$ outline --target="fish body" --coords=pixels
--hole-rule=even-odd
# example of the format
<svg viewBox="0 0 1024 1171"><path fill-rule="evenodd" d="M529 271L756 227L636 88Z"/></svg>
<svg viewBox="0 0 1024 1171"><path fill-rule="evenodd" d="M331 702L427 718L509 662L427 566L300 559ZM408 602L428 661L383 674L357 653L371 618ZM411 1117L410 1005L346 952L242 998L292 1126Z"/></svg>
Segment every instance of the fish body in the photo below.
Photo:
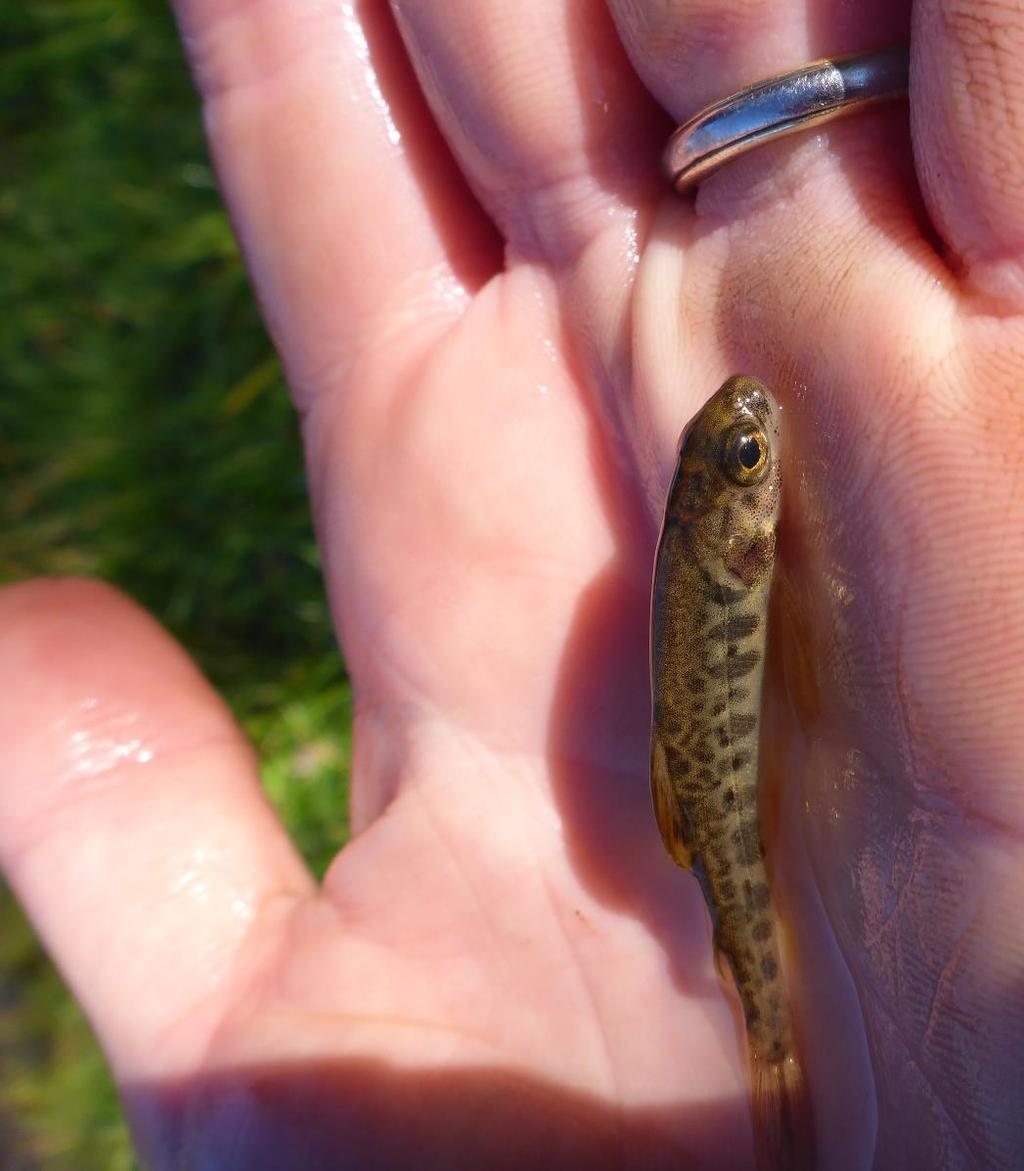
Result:
<svg viewBox="0 0 1024 1171"><path fill-rule="evenodd" d="M656 558L652 606L651 656L653 709L651 779L656 816L667 851L698 878L711 914L716 961L726 960L743 1008L751 1063L755 1133L762 1167L805 1167L797 1153L806 1099L780 957L779 924L765 863L759 811L758 768L762 681L781 489L780 410L768 389L752 377L734 376L717 391L684 432Z"/></svg>

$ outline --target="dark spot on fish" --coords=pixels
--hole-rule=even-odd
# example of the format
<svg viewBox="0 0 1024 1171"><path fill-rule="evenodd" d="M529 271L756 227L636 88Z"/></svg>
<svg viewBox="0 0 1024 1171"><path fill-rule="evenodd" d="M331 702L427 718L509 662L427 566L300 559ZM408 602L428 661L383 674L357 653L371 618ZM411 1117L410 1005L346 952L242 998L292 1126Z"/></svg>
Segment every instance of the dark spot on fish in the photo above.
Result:
<svg viewBox="0 0 1024 1171"><path fill-rule="evenodd" d="M716 624L708 633L709 638L718 641L725 640L730 643L734 643L753 634L760 624L760 619L756 614L738 613L730 613L725 620Z"/></svg>
<svg viewBox="0 0 1024 1171"><path fill-rule="evenodd" d="M755 825L745 821L732 835L731 840L737 851L737 861L744 866L753 866L761 860L762 853L760 839Z"/></svg>
<svg viewBox="0 0 1024 1171"><path fill-rule="evenodd" d="M757 725L757 717L754 713L739 712L730 714L729 729L734 738L743 738L752 733Z"/></svg>
<svg viewBox="0 0 1024 1171"><path fill-rule="evenodd" d="M700 745L693 749L693 756L695 760L704 765L712 765L715 761L715 754L710 748L704 745Z"/></svg>
<svg viewBox="0 0 1024 1171"><path fill-rule="evenodd" d="M751 934L753 939L757 942L765 942L772 936L772 927L770 922L766 919L762 919L754 924Z"/></svg>
<svg viewBox="0 0 1024 1171"><path fill-rule="evenodd" d="M707 853L712 867L719 870L727 866L726 860L719 847L715 842L709 844Z"/></svg>
<svg viewBox="0 0 1024 1171"><path fill-rule="evenodd" d="M723 795L722 799L723 805L727 808L731 808L735 806L736 796L734 789L727 789Z"/></svg>
<svg viewBox="0 0 1024 1171"><path fill-rule="evenodd" d="M761 962L761 971L765 981L772 982L777 978L778 972L778 966L775 960L769 956L763 956Z"/></svg>
<svg viewBox="0 0 1024 1171"><path fill-rule="evenodd" d="M747 590L731 588L716 582L712 582L712 592L711 596L721 605L726 606L732 606L743 600L747 597Z"/></svg>
<svg viewBox="0 0 1024 1171"><path fill-rule="evenodd" d="M725 725L717 725L714 729L714 734L718 741L719 747L724 749L730 747L730 739L728 731Z"/></svg>
<svg viewBox="0 0 1024 1171"><path fill-rule="evenodd" d="M710 710L710 714L714 717L720 716L725 712L727 705L725 699L719 699L715 701Z"/></svg>
<svg viewBox="0 0 1024 1171"><path fill-rule="evenodd" d="M719 882L728 877L732 871L732 867L730 861L726 855L721 854L717 856L716 865L716 871Z"/></svg>
<svg viewBox="0 0 1024 1171"><path fill-rule="evenodd" d="M741 654L737 654L723 662L710 665L708 669L709 675L716 679L728 678L733 679L741 678L755 669L761 661L760 651L750 650Z"/></svg>
<svg viewBox="0 0 1024 1171"><path fill-rule="evenodd" d="M736 890L735 883L730 879L723 879L719 885L719 897L724 902L733 902L736 898Z"/></svg>
<svg viewBox="0 0 1024 1171"><path fill-rule="evenodd" d="M675 746L678 751L688 751L695 741L700 738L701 733L701 729L699 721L693 719L692 714L685 728L675 739Z"/></svg>
<svg viewBox="0 0 1024 1171"><path fill-rule="evenodd" d="M727 622L727 637L731 640L739 640L753 634L758 628L760 624L760 616L754 613L740 613L731 614Z"/></svg>
<svg viewBox="0 0 1024 1171"><path fill-rule="evenodd" d="M747 689L740 687L730 687L728 693L728 698L730 702L739 702L747 699L750 693Z"/></svg>
<svg viewBox="0 0 1024 1171"><path fill-rule="evenodd" d="M745 1018L748 1026L757 1023L760 1019L761 1014L759 1009L755 1004L751 1004L746 1007Z"/></svg>
<svg viewBox="0 0 1024 1171"><path fill-rule="evenodd" d="M706 690L707 684L707 680L701 673L695 672L689 672L686 676L685 681L685 685L690 692L697 693L702 693Z"/></svg>
<svg viewBox="0 0 1024 1171"><path fill-rule="evenodd" d="M727 756L722 756L717 761L715 766L718 773L723 776L727 775L731 771L731 759Z"/></svg>
<svg viewBox="0 0 1024 1171"><path fill-rule="evenodd" d="M752 893L753 905L759 910L766 910L769 906L771 901L769 887L764 883L756 883L752 889Z"/></svg>
<svg viewBox="0 0 1024 1171"><path fill-rule="evenodd" d="M701 786L709 788L715 788L721 783L720 778L716 777L712 770L706 767L703 767L698 770L696 780Z"/></svg>
<svg viewBox="0 0 1024 1171"><path fill-rule="evenodd" d="M673 743L664 743L664 748L667 764L671 772L678 772L680 764L687 758L680 751L677 745Z"/></svg>

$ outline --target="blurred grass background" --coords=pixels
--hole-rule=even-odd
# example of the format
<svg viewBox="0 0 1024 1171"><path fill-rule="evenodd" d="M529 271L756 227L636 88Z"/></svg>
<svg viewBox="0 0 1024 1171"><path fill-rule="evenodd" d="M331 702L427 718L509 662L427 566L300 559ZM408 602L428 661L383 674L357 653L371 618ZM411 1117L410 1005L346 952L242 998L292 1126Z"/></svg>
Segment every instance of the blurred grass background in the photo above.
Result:
<svg viewBox="0 0 1024 1171"><path fill-rule="evenodd" d="M350 741L350 691L331 634L305 495L298 437L275 357L262 329L206 155L196 103L166 3L157 0L0 0L0 510L0 582L42 573L87 573L114 582L146 606L181 639L232 706L262 755L267 789L311 865L320 873L346 836L344 786ZM0 1169L118 1171L135 1166L114 1091L90 1032L6 890L0 886Z"/></svg>

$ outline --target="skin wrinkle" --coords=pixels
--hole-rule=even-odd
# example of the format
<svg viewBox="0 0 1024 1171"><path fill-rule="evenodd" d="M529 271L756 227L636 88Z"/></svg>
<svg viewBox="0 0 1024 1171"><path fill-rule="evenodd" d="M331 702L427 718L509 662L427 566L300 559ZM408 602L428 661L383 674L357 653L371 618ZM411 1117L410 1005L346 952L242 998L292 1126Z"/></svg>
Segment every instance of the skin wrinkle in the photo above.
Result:
<svg viewBox="0 0 1024 1171"><path fill-rule="evenodd" d="M489 743L479 730L453 720L443 718L438 713L416 708L406 702L380 698L357 700L358 713L363 717L371 718L392 710L402 713L408 731L427 728L434 728L461 742L467 741L479 747L482 751L506 761L521 761L542 764L550 756L545 752L527 750ZM416 769L410 768L408 772L415 773Z"/></svg>
<svg viewBox="0 0 1024 1171"><path fill-rule="evenodd" d="M424 1033L458 1038L470 1042L481 1050L503 1060L503 1064L511 1064L512 1054L481 1032L460 1028L428 1018L419 1018L368 1013L348 1013L332 1011L308 1014L314 1023L319 1020L324 1029L346 1024L355 1027L373 1028L378 1027L385 1031L407 1031L416 1035ZM307 1010L303 1009L302 1016L307 1016Z"/></svg>
<svg viewBox="0 0 1024 1171"><path fill-rule="evenodd" d="M922 111L932 112L945 131L929 158L918 151L926 200L965 290L1000 313L1014 314L1024 302L1024 282L1020 263L1024 226L1018 210L1024 175L1014 143L1020 132L1016 104L1022 92L1016 66L1023 44L1017 10L1007 5L984 3L968 6L955 0L933 0L914 14L922 48L938 48L940 69L918 75ZM923 118L915 115L920 135L926 133Z"/></svg>
<svg viewBox="0 0 1024 1171"><path fill-rule="evenodd" d="M907 616L911 602L909 590L905 589L899 603L894 606L890 622L893 633L894 658L893 667L896 703L894 712L897 723L897 735L905 771L912 790L917 791L922 787L920 765L918 760L913 731L915 722L911 714L913 699L912 685L908 683L904 659L905 651Z"/></svg>
<svg viewBox="0 0 1024 1171"><path fill-rule="evenodd" d="M598 447L596 424L605 419L613 425L600 440L601 454L620 470L629 466L628 428L621 427L625 411L620 385L605 374L600 343L595 340L592 322L587 321L585 329L580 329L582 301L578 305L564 290L556 287L557 331L563 347L566 375L584 389L584 403L589 415L593 433L592 447ZM576 267L584 263L586 253L596 251L604 241L604 235L621 233L623 242L621 280L627 291L622 311L624 317L634 287L638 264L626 239L634 240L642 227L640 216L631 215L627 225L615 220L601 232L596 233L577 254ZM573 316L579 331L589 344L574 344L569 324Z"/></svg>
<svg viewBox="0 0 1024 1171"><path fill-rule="evenodd" d="M974 1150L974 1143L969 1141L958 1123L951 1108L928 1073L925 1041L923 1037L916 1043L912 1043L905 1028L896 1022L906 1020L907 1014L903 1004L911 993L903 986L901 965L897 964L893 972L896 980L891 1009L888 995L879 988L871 970L881 961L876 960L870 947L866 953L855 942L850 950L850 959L867 954L872 962L866 967L860 964L863 982L867 989L871 990L889 1018L891 1026L887 1035L896 1038L908 1056L913 1052L912 1061L966 1150ZM914 956L921 943L914 930L915 939L901 948L899 944L884 947L887 952ZM906 925L907 911L899 904L892 917L901 935L912 929ZM962 948L969 925L960 932L954 948L956 954ZM902 887L905 896L914 890L911 873ZM918 864L919 850L914 847L914 870ZM919 840L920 830L913 830L915 837ZM893 1061L888 1061L889 1068L893 1068Z"/></svg>
<svg viewBox="0 0 1024 1171"><path fill-rule="evenodd" d="M196 1021L208 1016L210 1020L205 1039L199 1042L194 1067L204 1071L216 1069L220 1063L213 1056L218 1045L237 1028L239 1019L246 1015L246 1005L256 1001L261 982L265 984L274 978L274 965L287 950L287 934L267 925L275 919L287 928L294 921L293 910L311 897L309 891L267 890L256 897L252 916L243 933L234 943L232 956L225 965L219 982L222 1004L212 1010L208 990L167 1020L154 1036L153 1047L158 1051L173 1045L182 1032L194 1030ZM280 933L280 943L276 949L267 947L267 941ZM253 951L264 952L259 963L253 960ZM120 1076L132 1076L132 1069L118 1070ZM251 968L247 979L242 979L241 974L245 968Z"/></svg>
<svg viewBox="0 0 1024 1171"><path fill-rule="evenodd" d="M915 771L914 775L920 775L921 763L915 756L914 766ZM913 875L908 875L907 880L908 886L913 886L915 879ZM902 611L906 610L906 606L897 604L895 609ZM904 720L909 721L909 716L904 712ZM901 918L903 914L903 909L901 905L899 909ZM906 730L903 735L907 735Z"/></svg>
<svg viewBox="0 0 1024 1171"><path fill-rule="evenodd" d="M922 1048L927 1048L937 1019L936 1015L941 1000L945 998L945 992L956 968L959 964L965 946L968 940L971 928L980 919L980 911L976 911L958 939L954 943L952 950L944 963L935 984L921 1037Z"/></svg>
<svg viewBox="0 0 1024 1171"><path fill-rule="evenodd" d="M501 24L493 30L459 4L454 18L464 39L478 39L479 65L469 72L448 36L438 36L430 6L395 2L393 6L423 85L439 122L449 128L449 142L481 201L500 226L515 255L563 264L582 250L617 202L597 179L595 150L590 149L587 100L584 94L578 123L572 119L573 106L564 99L586 86L572 71L571 50L548 61L542 50L526 65L520 58L513 67L499 42L509 31ZM510 132L490 94L514 84L543 110L556 103L571 116L558 124L553 146L541 149L542 140L532 139L529 159L517 162L507 149ZM618 90L629 81L628 72L619 68L609 87ZM451 108L450 94L473 95L458 112ZM593 203L593 212L581 220L576 209ZM630 103L618 101L615 110L630 110ZM514 77L500 72L505 69L515 69ZM480 75L486 69L486 84Z"/></svg>
<svg viewBox="0 0 1024 1171"><path fill-rule="evenodd" d="M303 430L316 424L310 417L319 401L324 398L331 413L338 409L339 392L359 382L361 366L379 363L381 352L389 354L394 365L393 379L398 385L405 382L447 344L455 340L458 328L472 308L473 299L451 275L450 264L446 261L412 274L395 285L372 313L352 324L349 330L338 328L330 357L325 355L318 365L299 368L286 362L287 384ZM436 294L441 277L462 294L440 299Z"/></svg>
<svg viewBox="0 0 1024 1171"><path fill-rule="evenodd" d="M763 0L731 0L726 4L713 0L657 0L653 3L639 3L635 0L616 0L610 6L633 64L645 82L678 121L686 119L706 104L740 88L746 82L770 72L775 65L760 67L764 61L780 59L772 50L780 50L788 40L785 34L789 17L784 7L763 4ZM799 50L791 50L794 65L801 62Z"/></svg>
<svg viewBox="0 0 1024 1171"><path fill-rule="evenodd" d="M915 1052L897 1024L897 1017L889 1010L884 998L874 986L868 976L864 981L869 992L875 993L877 1009L888 1018L890 1027L888 1035L895 1038L904 1051L903 1060L916 1071L928 1089L931 1101L939 1107L948 1126L964 1150L971 1153L979 1170L987 1165L987 1161L983 1154L980 1156L974 1145L964 1133L951 1110L928 1073L921 1054Z"/></svg>
<svg viewBox="0 0 1024 1171"><path fill-rule="evenodd" d="M1004 52L1004 41L997 33L995 24L974 6L971 10L951 4L945 19L950 30L963 51L966 67L962 77L953 77L953 82L962 82L964 91L974 100L970 109L995 106L1011 130L1016 128L1015 109L1009 97L1014 87L1007 84L1010 77L1017 78L1018 72L1015 68L1009 75L1003 67L1010 54ZM996 10L1012 11L1011 7L992 3L980 5ZM1005 162L1009 152L1005 152L1001 159L997 156L994 174L998 175L1001 169L1000 162ZM979 118L977 125L978 130L987 130L986 121ZM990 76L988 66L994 67L995 77ZM986 68L977 68L982 61Z"/></svg>
<svg viewBox="0 0 1024 1171"><path fill-rule="evenodd" d="M596 1021L602 1020L596 996L583 971L578 952L573 943L558 908L558 900L552 892L548 880L544 877L544 867L534 845L535 863L534 871L542 876L542 884L552 915L552 921L557 925L570 960L592 1009ZM464 887L470 894L481 920L486 922L492 941L494 954L501 956L502 935L487 910L487 905L481 901L477 894L477 885L460 865L458 871ZM450 838L443 830L425 790L419 787L412 787L416 795L415 799L426 811L433 831L440 836L444 844L444 857L456 858ZM606 1033L602 1024L598 1030L603 1039L608 1067L608 1087L613 1099L617 1095L619 1088L612 1064ZM471 737L468 745L479 750L480 744ZM489 760L494 754L487 750L484 754ZM481 758L481 752L474 752L474 757ZM466 737L460 737L465 744Z"/></svg>
<svg viewBox="0 0 1024 1171"><path fill-rule="evenodd" d="M897 926L903 911L901 906L905 892L910 889L914 881L917 869L917 851L911 848L910 853L911 859L909 865L904 867L900 877L896 879L896 868L900 853L899 844L893 851L890 881L892 892L888 899L881 921L876 924L871 924L863 939L869 953L884 945L884 937L890 924ZM905 836L900 841L906 841Z"/></svg>
<svg viewBox="0 0 1024 1171"><path fill-rule="evenodd" d="M589 170L578 168L553 174L540 183L522 178L517 187L515 180L489 195L489 201L495 205L497 217L510 241L510 255L515 261L534 265L540 260L559 269L568 270L574 267L599 234L608 230L608 220L618 216L629 218L635 214L635 208L614 196L610 196ZM517 205L524 209L519 215L512 211ZM519 221L515 228L509 227L514 217Z"/></svg>
<svg viewBox="0 0 1024 1171"><path fill-rule="evenodd" d="M430 596L430 592L422 590L413 598L408 598L403 606L396 605L391 614L380 617L376 631L360 634L360 642L367 647L372 647L375 672L391 679L396 686L388 687L383 680L375 680L372 691L379 694L399 692L404 696L397 708L405 715L404 723L419 723L425 719L474 733L483 738L484 730L468 718L464 705L447 713L435 697L431 696L429 687L415 682L410 672L402 668L400 655L388 649L402 640L384 636L388 626L398 622L407 605L423 606ZM438 596L447 599L451 593L438 581L437 586ZM372 711L383 706L380 701L370 700L367 708L359 709ZM410 713L415 713L415 721L409 720ZM361 687L356 695L363 694Z"/></svg>
<svg viewBox="0 0 1024 1171"><path fill-rule="evenodd" d="M451 838L442 827L442 821L436 815L429 797L429 790L413 789L414 798L425 812L427 821L433 832L442 843L444 853L467 893L478 918L486 927L490 954L497 962L498 971L505 977L506 988L511 983L509 967L503 959L502 934L495 922L493 914L484 901L475 882L460 858L458 850L453 850Z"/></svg>
<svg viewBox="0 0 1024 1171"><path fill-rule="evenodd" d="M571 959L576 976L595 1023L597 1035L600 1040L604 1070L604 1095L611 1101L620 1101L620 1087L606 1027L593 985L585 973L585 966L581 963L578 949L572 942L564 921L558 911L558 903L553 894L547 877L541 869L541 886L547 899L553 920L557 925L567 954Z"/></svg>

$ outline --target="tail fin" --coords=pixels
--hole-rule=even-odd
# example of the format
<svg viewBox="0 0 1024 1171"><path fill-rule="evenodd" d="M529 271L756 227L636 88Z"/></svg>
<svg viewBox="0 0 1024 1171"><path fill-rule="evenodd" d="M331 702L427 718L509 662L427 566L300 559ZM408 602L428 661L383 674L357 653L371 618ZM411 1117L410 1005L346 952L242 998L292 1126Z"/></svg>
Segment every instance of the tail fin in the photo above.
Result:
<svg viewBox="0 0 1024 1171"><path fill-rule="evenodd" d="M815 1149L812 1113L805 1080L801 1067L795 1056L790 1055L780 1062L769 1062L752 1055L752 1098L755 1146L759 1171L815 1171Z"/></svg>

